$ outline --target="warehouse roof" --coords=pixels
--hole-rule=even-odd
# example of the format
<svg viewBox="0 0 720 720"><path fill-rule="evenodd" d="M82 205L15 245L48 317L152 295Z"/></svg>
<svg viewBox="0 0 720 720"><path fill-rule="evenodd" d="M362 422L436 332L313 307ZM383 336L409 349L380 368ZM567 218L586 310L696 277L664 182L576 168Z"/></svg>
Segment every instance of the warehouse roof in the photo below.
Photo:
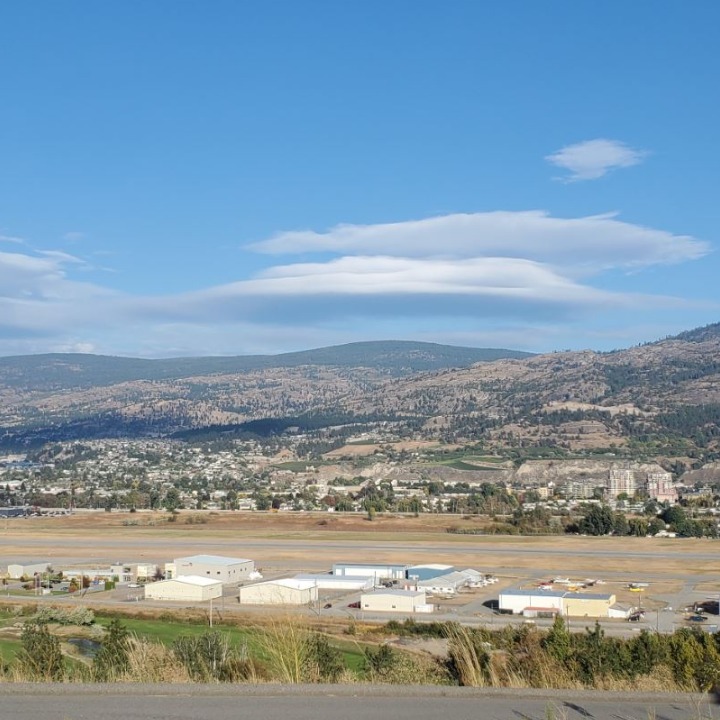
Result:
<svg viewBox="0 0 720 720"><path fill-rule="evenodd" d="M549 591L536 589L532 590L512 589L507 589L500 592L500 595L509 595L523 597L548 597L563 598L570 594L566 591Z"/></svg>
<svg viewBox="0 0 720 720"><path fill-rule="evenodd" d="M251 587L268 586L280 586L300 590L304 590L316 587L316 583L314 580L310 580L293 578L281 578L251 585L245 586L245 588Z"/></svg>
<svg viewBox="0 0 720 720"><path fill-rule="evenodd" d="M251 560L243 558L237 558L222 556L200 554L200 555L187 556L175 559L175 563L181 563L194 564L192 563L211 565L225 565L252 562Z"/></svg>
<svg viewBox="0 0 720 720"><path fill-rule="evenodd" d="M221 581L206 577L189 575L190 576L181 576L170 580L162 581L160 582L176 582L196 586L205 586L222 585Z"/></svg>

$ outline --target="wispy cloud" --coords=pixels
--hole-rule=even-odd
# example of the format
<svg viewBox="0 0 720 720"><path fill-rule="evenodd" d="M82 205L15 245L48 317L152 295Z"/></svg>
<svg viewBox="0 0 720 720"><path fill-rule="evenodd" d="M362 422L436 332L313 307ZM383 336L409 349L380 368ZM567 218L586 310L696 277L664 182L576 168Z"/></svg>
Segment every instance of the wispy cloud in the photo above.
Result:
<svg viewBox="0 0 720 720"><path fill-rule="evenodd" d="M603 289L602 274L609 270L646 267L692 260L711 250L702 240L623 222L613 215L561 219L539 211L460 214L390 224L338 226L324 232L285 232L252 246L263 254L321 253L316 262L278 262L249 277L191 292L150 296L132 295L80 280L88 265L79 257L59 250L41 251L19 246L11 252L0 252L0 353L75 349L126 354L160 355L210 353L278 351L359 339L402 337L442 338L444 334L469 332L474 338L486 337L490 327L499 339L506 328L543 328L538 337L548 337L555 327L560 338L564 328L577 327L584 320L616 311L633 317L671 310L681 313L700 304L665 295ZM507 337L532 338L532 332L512 332Z"/></svg>
<svg viewBox="0 0 720 720"><path fill-rule="evenodd" d="M4 235L0 234L0 242L16 244L25 245L25 240L21 238L17 237Z"/></svg>
<svg viewBox="0 0 720 720"><path fill-rule="evenodd" d="M566 146L544 158L552 164L571 173L561 179L565 182L574 182L601 178L610 171L619 168L624 168L636 165L643 161L648 153L640 150L634 149L619 141L599 138Z"/></svg>
<svg viewBox="0 0 720 720"><path fill-rule="evenodd" d="M709 243L690 237L621 221L613 214L568 218L553 217L546 212L537 210L516 212L501 211L469 214L453 214L406 222L368 225L338 225L324 232L308 231L282 232L249 247L254 251L271 254L291 254L312 252L357 253L365 255L381 254L403 257L441 257L468 258L485 256L527 259L566 266L575 265L600 269L614 267L639 267L680 262L701 257L710 251Z"/></svg>

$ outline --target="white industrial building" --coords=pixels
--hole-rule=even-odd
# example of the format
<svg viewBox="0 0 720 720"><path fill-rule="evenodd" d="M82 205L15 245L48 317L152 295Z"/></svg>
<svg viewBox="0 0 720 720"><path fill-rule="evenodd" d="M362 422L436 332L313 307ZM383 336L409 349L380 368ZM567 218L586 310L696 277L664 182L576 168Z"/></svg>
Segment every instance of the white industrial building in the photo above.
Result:
<svg viewBox="0 0 720 720"><path fill-rule="evenodd" d="M527 609L560 613L563 611L563 598L567 591L552 591L508 589L499 594L499 609L503 611L508 611L514 614L521 614Z"/></svg>
<svg viewBox="0 0 720 720"><path fill-rule="evenodd" d="M455 569L453 566L445 564L428 564L411 566L407 568L407 579L426 580L446 574L453 571Z"/></svg>
<svg viewBox="0 0 720 720"><path fill-rule="evenodd" d="M423 580L418 580L415 584L416 587L432 594L455 594L462 588L477 585L482 579L482 575L478 571L472 570L463 570L448 573Z"/></svg>
<svg viewBox="0 0 720 720"><path fill-rule="evenodd" d="M319 590L340 591L360 591L373 589L375 585L375 581L373 577L361 576L336 576L325 573L326 574L299 574L293 577L297 580L308 580L314 582Z"/></svg>
<svg viewBox="0 0 720 720"><path fill-rule="evenodd" d="M363 611L374 612L390 612L403 613L432 612L433 606L427 604L425 590L406 590L384 589L369 593L362 593L360 600L360 606Z"/></svg>
<svg viewBox="0 0 720 720"><path fill-rule="evenodd" d="M337 563L333 565L332 572L336 576L373 577L376 583L385 580L404 580L407 575L407 565L369 563L371 564L359 563Z"/></svg>
<svg viewBox="0 0 720 720"><path fill-rule="evenodd" d="M24 564L8 564L8 574L11 579L19 579L24 577L31 578L37 573L42 574L48 572L48 568L52 564L48 561L44 562Z"/></svg>
<svg viewBox="0 0 720 720"><path fill-rule="evenodd" d="M223 585L222 581L200 576L182 576L182 577L151 583L145 586L145 599L169 601L201 602L221 598Z"/></svg>
<svg viewBox="0 0 720 720"><path fill-rule="evenodd" d="M197 576L202 576L221 581L224 584L231 584L250 579L255 570L254 560L211 555L195 555L177 558L173 562L165 565L166 578L170 579L188 575Z"/></svg>
<svg viewBox="0 0 720 720"><path fill-rule="evenodd" d="M546 613L553 613L573 617L610 617L610 609L616 602L615 594L593 593L583 593L567 591L549 591L508 589L499 594L499 609L516 614L523 614L527 616L535 616Z"/></svg>
<svg viewBox="0 0 720 720"><path fill-rule="evenodd" d="M239 588L239 603L246 604L289 605L304 605L318 601L318 587L314 580L309 580L290 578L267 581L266 582L243 586Z"/></svg>

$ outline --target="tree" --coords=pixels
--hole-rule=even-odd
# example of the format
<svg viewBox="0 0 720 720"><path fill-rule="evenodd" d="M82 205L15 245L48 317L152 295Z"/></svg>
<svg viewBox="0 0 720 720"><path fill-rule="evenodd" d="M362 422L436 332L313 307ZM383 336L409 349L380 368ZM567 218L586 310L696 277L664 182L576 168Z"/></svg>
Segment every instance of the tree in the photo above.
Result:
<svg viewBox="0 0 720 720"><path fill-rule="evenodd" d="M641 518L632 518L628 520L628 534L637 537L645 537L648 533L649 522Z"/></svg>
<svg viewBox="0 0 720 720"><path fill-rule="evenodd" d="M629 524L627 519L624 513L620 512L613 513L613 534L621 536L625 536L629 534Z"/></svg>
<svg viewBox="0 0 720 720"><path fill-rule="evenodd" d="M578 524L579 531L584 534L596 536L610 534L614 526L614 519L612 511L607 505L591 505L587 509Z"/></svg>
<svg viewBox="0 0 720 720"><path fill-rule="evenodd" d="M179 489L172 487L167 491L163 500L163 506L168 512L173 513L177 511L182 505Z"/></svg>
<svg viewBox="0 0 720 720"><path fill-rule="evenodd" d="M543 648L556 660L564 664L569 658L572 651L572 638L561 615L557 614L555 618L553 625L543 641Z"/></svg>
<svg viewBox="0 0 720 720"><path fill-rule="evenodd" d="M272 502L272 498L266 493L257 493L254 497L256 509L259 511L266 511L270 509Z"/></svg>

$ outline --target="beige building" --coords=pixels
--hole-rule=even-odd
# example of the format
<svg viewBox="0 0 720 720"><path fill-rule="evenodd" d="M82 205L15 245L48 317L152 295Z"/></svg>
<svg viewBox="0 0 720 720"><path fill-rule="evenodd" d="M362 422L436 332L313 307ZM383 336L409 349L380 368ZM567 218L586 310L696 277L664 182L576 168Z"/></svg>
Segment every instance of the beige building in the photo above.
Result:
<svg viewBox="0 0 720 720"><path fill-rule="evenodd" d="M184 576L182 577L148 584L144 588L146 599L169 601L200 602L208 601L222 596L223 582L216 580L198 576Z"/></svg>
<svg viewBox="0 0 720 720"><path fill-rule="evenodd" d="M609 473L608 486L608 496L613 499L619 495L624 493L630 497L634 496L638 488L633 470L628 467L612 467Z"/></svg>
<svg viewBox="0 0 720 720"><path fill-rule="evenodd" d="M12 579L19 579L24 577L31 578L37 573L41 575L48 572L48 568L52 565L49 561L44 562L25 564L8 564L8 576Z"/></svg>
<svg viewBox="0 0 720 720"><path fill-rule="evenodd" d="M612 594L586 593L562 591L521 590L507 589L499 594L499 609L529 616L536 616L543 613L554 613L569 617L610 617L610 607L616 604L616 596Z"/></svg>
<svg viewBox="0 0 720 720"><path fill-rule="evenodd" d="M176 578L189 575L202 576L221 581L225 584L232 584L250 579L255 570L254 561L249 559L210 555L196 555L176 558L173 563L166 563L165 568L166 578Z"/></svg>
<svg viewBox="0 0 720 720"><path fill-rule="evenodd" d="M239 603L244 604L277 605L305 605L318 601L318 584L313 580L287 578L244 586L239 588Z"/></svg>
<svg viewBox="0 0 720 720"><path fill-rule="evenodd" d="M656 472L648 473L647 478L647 496L660 502L667 501L673 503L677 502L678 494L676 487L674 486L671 473L662 471L664 472Z"/></svg>
<svg viewBox="0 0 720 720"><path fill-rule="evenodd" d="M605 618L610 616L610 607L616 603L616 596L612 594L586 593L573 593L567 592L563 599L563 606L564 614L569 617L582 617Z"/></svg>
<svg viewBox="0 0 720 720"><path fill-rule="evenodd" d="M387 589L362 594L360 600L360 606L363 611L374 612L391 612L404 613L427 612L432 610L432 606L427 604L425 590L401 590Z"/></svg>

